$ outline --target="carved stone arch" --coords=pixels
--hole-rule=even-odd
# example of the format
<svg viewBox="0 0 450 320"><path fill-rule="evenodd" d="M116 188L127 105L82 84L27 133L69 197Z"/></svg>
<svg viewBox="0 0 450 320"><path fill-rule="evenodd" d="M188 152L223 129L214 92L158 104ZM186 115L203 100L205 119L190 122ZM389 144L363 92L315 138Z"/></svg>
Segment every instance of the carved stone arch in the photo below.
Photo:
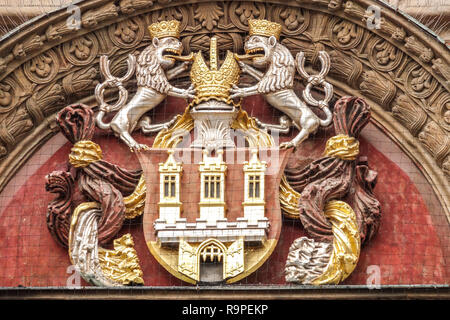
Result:
<svg viewBox="0 0 450 320"><path fill-rule="evenodd" d="M182 20L182 36L186 51L193 51L206 46L212 33L218 35L219 47L236 51L242 49L242 37L247 33L246 18L264 18L280 22L284 28L281 41L293 52L304 51L310 63L316 64L319 50L327 50L332 58L332 67L329 78L338 96L353 95L364 97L373 107L372 122L386 132L418 166L434 190L449 219L450 213L450 92L450 56L448 47L437 37L406 16L377 0L307 0L286 2L279 0L262 1L126 0L87 0L76 3L81 13L79 30L67 24L73 12L66 7L33 19L0 39L0 109L0 191L34 152L56 133L55 114L66 105L81 101L95 108L94 87L100 79L98 64L100 55L109 54L114 73L121 73L125 67L126 56L147 45L149 41L146 26L162 16ZM370 9L379 7L381 15L381 22L374 28Z"/></svg>

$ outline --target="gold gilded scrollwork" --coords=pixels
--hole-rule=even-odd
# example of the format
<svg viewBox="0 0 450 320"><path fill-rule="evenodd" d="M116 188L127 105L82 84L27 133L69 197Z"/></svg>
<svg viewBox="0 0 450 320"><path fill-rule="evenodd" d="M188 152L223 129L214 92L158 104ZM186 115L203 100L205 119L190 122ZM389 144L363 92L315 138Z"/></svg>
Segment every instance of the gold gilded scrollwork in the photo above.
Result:
<svg viewBox="0 0 450 320"><path fill-rule="evenodd" d="M285 175L281 176L280 189L280 203L281 209L286 216L290 218L298 219L299 215L299 209L298 207L300 199L300 193L294 190L287 181Z"/></svg>
<svg viewBox="0 0 450 320"><path fill-rule="evenodd" d="M359 258L360 250L360 236L354 211L348 204L342 201L332 200L325 205L325 214L331 223L334 237L333 244L333 250L328 264L323 274L314 280L313 284L317 285L330 284L338 284L347 278L355 268Z"/></svg>
<svg viewBox="0 0 450 320"><path fill-rule="evenodd" d="M301 195L290 186L286 179L285 175L283 175L281 180L279 197L281 209L282 211L287 217L297 219L299 218L299 203Z"/></svg>
<svg viewBox="0 0 450 320"><path fill-rule="evenodd" d="M259 129L257 125L254 118L248 116L247 112L240 108L237 116L235 120L232 125L233 130L239 130L243 132L248 143L249 143L249 147L269 147L274 146L273 136L269 135L267 131Z"/></svg>
<svg viewBox="0 0 450 320"><path fill-rule="evenodd" d="M175 148L177 144L181 142L184 136L188 134L194 127L194 121L191 116L189 112L189 108L186 109L183 115L178 117L174 124L170 128L161 130L156 137L152 146L154 148Z"/></svg>
<svg viewBox="0 0 450 320"><path fill-rule="evenodd" d="M124 197L125 211L125 219L133 219L143 214L145 206L146 192L146 187L144 175L141 175L140 179L135 189L131 195Z"/></svg>

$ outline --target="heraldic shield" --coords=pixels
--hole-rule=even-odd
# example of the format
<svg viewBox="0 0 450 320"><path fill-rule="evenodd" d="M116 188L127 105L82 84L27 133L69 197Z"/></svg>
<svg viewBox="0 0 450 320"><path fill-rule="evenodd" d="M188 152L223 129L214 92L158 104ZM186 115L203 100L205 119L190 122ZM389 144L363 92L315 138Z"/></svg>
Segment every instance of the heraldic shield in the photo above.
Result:
<svg viewBox="0 0 450 320"><path fill-rule="evenodd" d="M146 182L147 193L143 221L144 235L149 249L159 263L171 273L179 278L191 283L219 283L225 281L230 283L240 280L258 269L271 254L275 247L279 238L282 223L279 196L279 187L283 171L291 149L266 148L262 149L240 148L230 148L210 153L204 149L154 149L142 151L138 156Z"/></svg>

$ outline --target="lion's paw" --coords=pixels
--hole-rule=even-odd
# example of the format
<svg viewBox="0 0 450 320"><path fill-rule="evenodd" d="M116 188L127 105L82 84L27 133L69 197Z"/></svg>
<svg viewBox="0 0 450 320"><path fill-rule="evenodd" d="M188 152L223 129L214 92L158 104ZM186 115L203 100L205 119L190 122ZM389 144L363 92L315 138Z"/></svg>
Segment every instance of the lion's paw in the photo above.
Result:
<svg viewBox="0 0 450 320"><path fill-rule="evenodd" d="M297 146L291 141L289 142L285 142L280 144L279 147L281 149L285 149L294 148Z"/></svg>
<svg viewBox="0 0 450 320"><path fill-rule="evenodd" d="M140 152L144 150L150 150L150 147L145 144L137 144L139 143L136 144L131 147L130 146L130 151L133 152Z"/></svg>

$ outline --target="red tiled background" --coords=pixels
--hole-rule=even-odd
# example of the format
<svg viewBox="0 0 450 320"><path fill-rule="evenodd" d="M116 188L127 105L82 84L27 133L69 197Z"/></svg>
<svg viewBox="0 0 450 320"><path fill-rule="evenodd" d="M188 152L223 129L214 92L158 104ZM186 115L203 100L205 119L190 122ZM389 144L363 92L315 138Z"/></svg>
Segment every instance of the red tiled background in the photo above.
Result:
<svg viewBox="0 0 450 320"><path fill-rule="evenodd" d="M381 272L381 284L449 284L450 275L447 261L450 259L448 244L450 234L447 219L439 219L447 225L437 225L418 190L406 173L384 155L373 145L361 138L361 155L368 155L370 167L378 172L378 182L374 193L381 203L383 213L379 232L367 246L363 247L357 267L344 284L366 284L368 277L368 267L374 265L379 267ZM46 209L48 204L55 196L45 191L45 175L55 170L64 170L71 145L67 142L35 171L14 195L5 207L0 207L0 287L33 286L66 286L72 273L67 250L57 245L47 230L46 221ZM243 284L285 284L283 270L290 245L297 238L305 234L299 221L283 219L281 237L273 254L256 272L238 283ZM173 286L186 285L180 280L170 275L152 256L146 246L142 230L142 219L125 223L119 235L130 232L133 237L144 275L145 286ZM93 140L102 147L104 159L129 169L139 168L139 163L136 157L112 135L98 133ZM293 165L307 158L313 159L321 156L326 138L332 134L329 130L320 132L302 145L291 158L288 165ZM266 105L260 97L245 100L243 104L250 114L256 116L266 122L275 120L279 113ZM158 122L171 117L173 113L184 111L185 103L177 99L169 99L168 102L158 107L154 115ZM151 144L151 138L138 136L139 141ZM445 232L437 232L437 228L444 228Z"/></svg>

